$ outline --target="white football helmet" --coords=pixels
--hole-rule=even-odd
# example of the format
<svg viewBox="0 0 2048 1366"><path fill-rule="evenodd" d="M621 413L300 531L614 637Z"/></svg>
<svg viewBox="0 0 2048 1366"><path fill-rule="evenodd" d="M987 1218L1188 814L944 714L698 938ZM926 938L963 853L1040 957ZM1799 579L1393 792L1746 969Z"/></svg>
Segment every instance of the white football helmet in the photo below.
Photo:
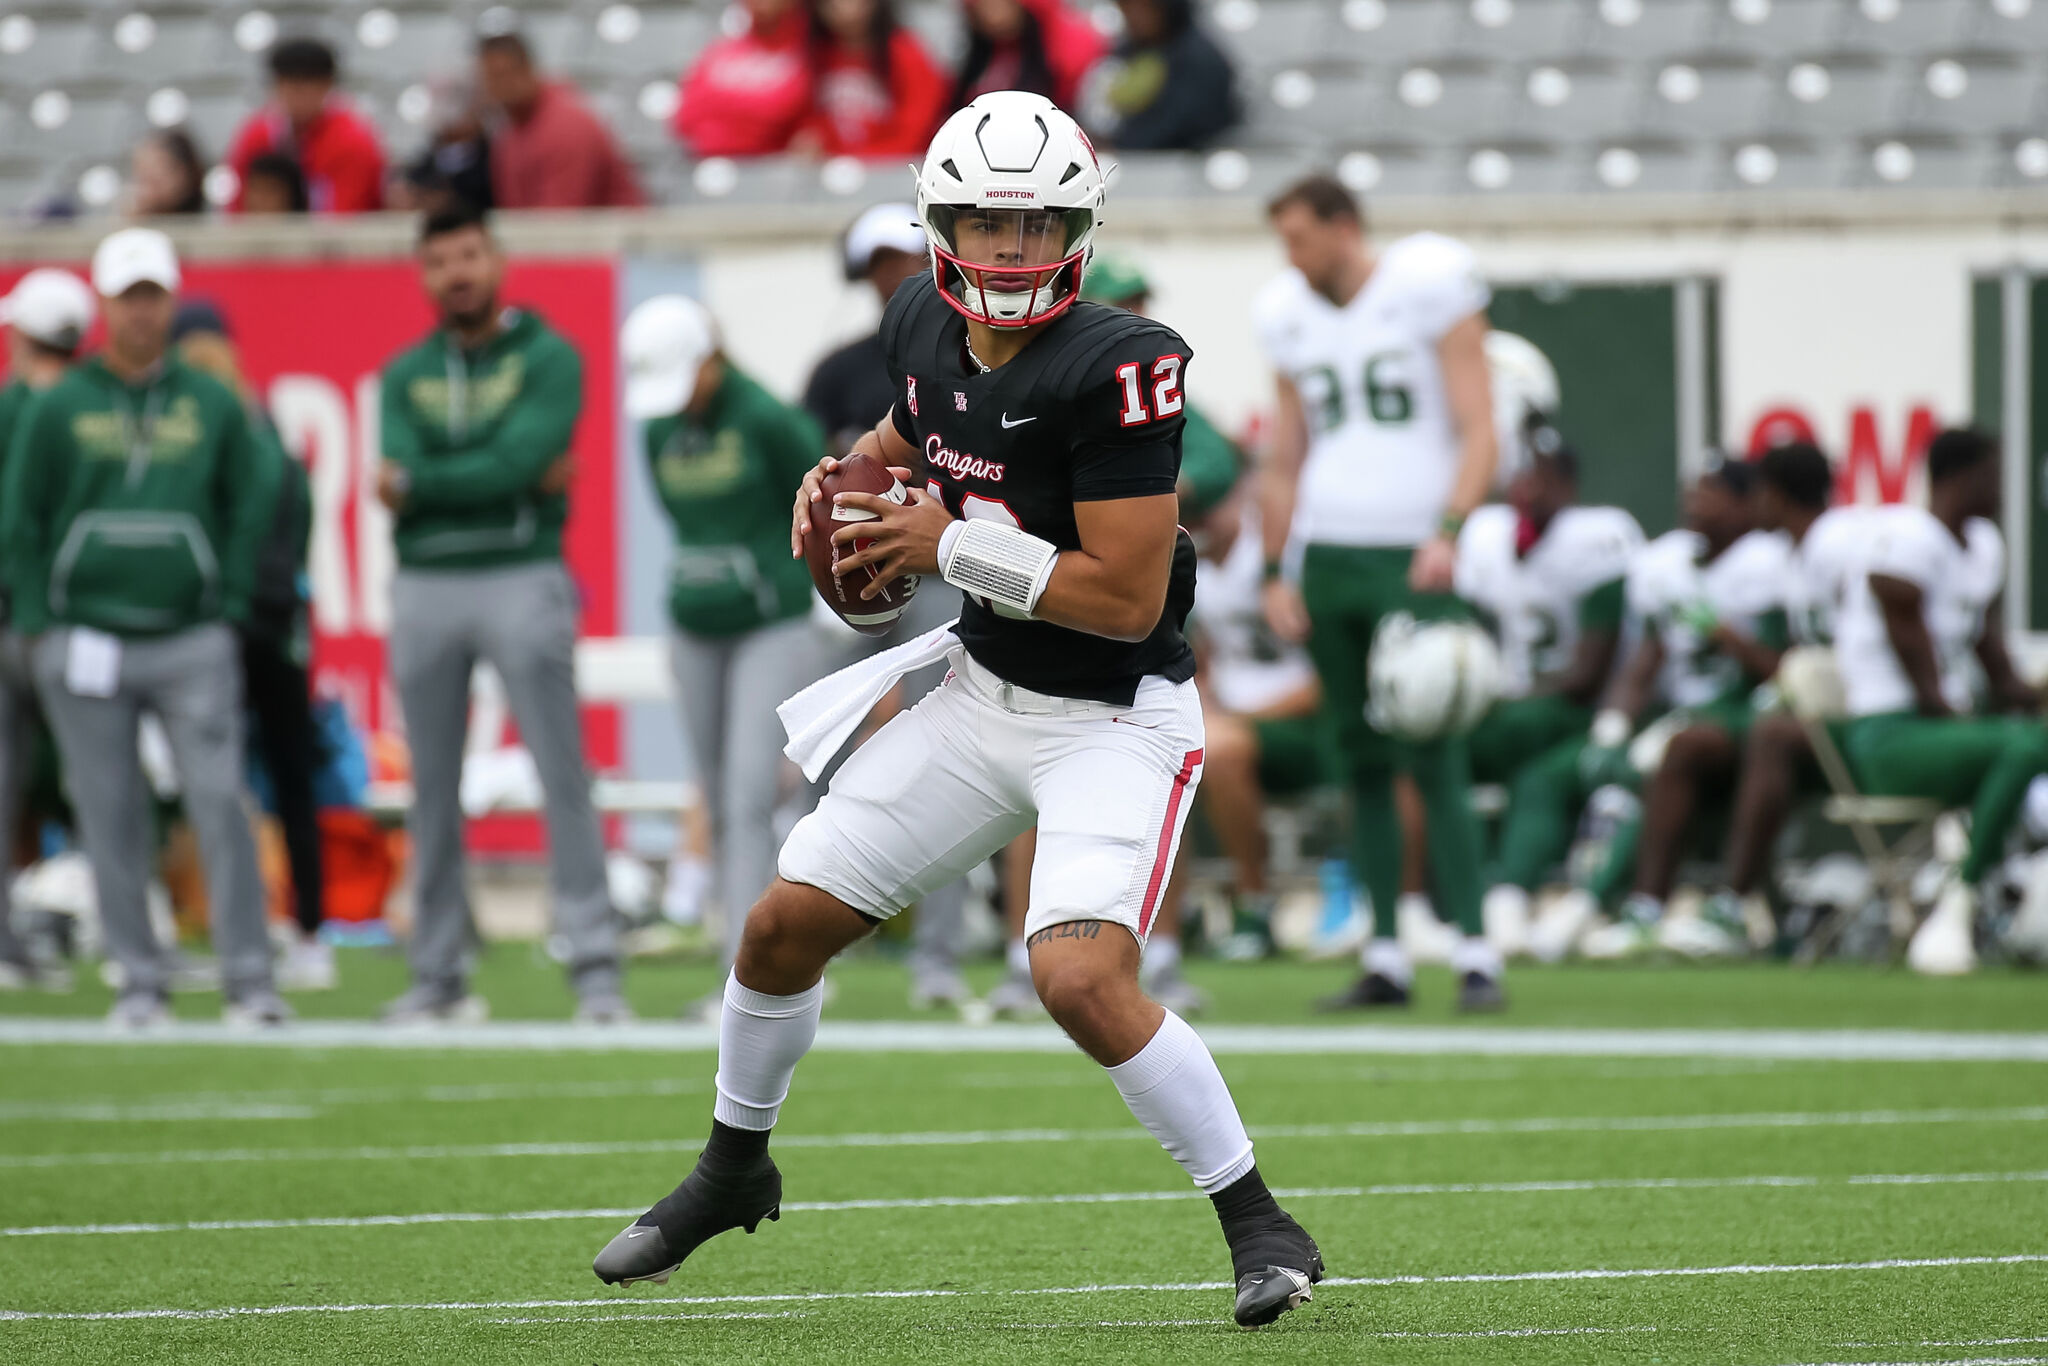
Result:
<svg viewBox="0 0 2048 1366"><path fill-rule="evenodd" d="M1469 733L1498 699L1504 673L1497 646L1483 630L1472 623L1453 621L1419 622L1403 611L1386 617L1374 634L1368 673L1368 720L1380 732L1418 743Z"/></svg>
<svg viewBox="0 0 2048 1366"><path fill-rule="evenodd" d="M1489 330L1484 343L1490 377L1499 454L1498 480L1503 483L1529 462L1526 421L1532 413L1554 415L1560 402L1560 385L1554 366L1537 346L1517 334Z"/></svg>
<svg viewBox="0 0 2048 1366"><path fill-rule="evenodd" d="M1105 200L1105 176L1092 145L1076 121L1043 96L1016 90L984 94L950 117L934 137L918 177L917 211L930 247L935 281L945 302L970 319L995 327L1023 327L1046 321L1071 306L1078 297Z"/></svg>

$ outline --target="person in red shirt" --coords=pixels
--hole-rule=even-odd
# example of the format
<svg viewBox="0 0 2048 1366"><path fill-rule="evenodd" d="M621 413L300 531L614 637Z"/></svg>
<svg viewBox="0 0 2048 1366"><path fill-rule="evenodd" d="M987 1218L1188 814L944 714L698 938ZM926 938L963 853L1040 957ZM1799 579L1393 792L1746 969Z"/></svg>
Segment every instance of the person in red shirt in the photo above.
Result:
<svg viewBox="0 0 2048 1366"><path fill-rule="evenodd" d="M710 43L681 82L681 99L672 128L692 156L753 157L783 153L811 111L811 86L808 56L808 20L798 0L744 0L749 29L744 34Z"/></svg>
<svg viewBox="0 0 2048 1366"><path fill-rule="evenodd" d="M812 113L797 141L799 149L824 156L845 155L864 158L916 158L923 153L944 111L950 83L940 72L917 37L897 24L892 0L814 0L811 29Z"/></svg>
<svg viewBox="0 0 2048 1366"><path fill-rule="evenodd" d="M354 213L382 208L383 155L374 126L335 91L337 66L333 50L319 40L300 38L277 43L269 55L273 99L248 120L235 137L226 162L243 180L256 157L274 153L294 157L302 167L313 212ZM243 195L239 187L230 211L243 211Z"/></svg>
<svg viewBox="0 0 2048 1366"><path fill-rule="evenodd" d="M636 207L645 203L635 172L606 126L582 102L570 86L541 80L524 39L514 31L488 35L478 42L478 80L485 97L503 115L490 132L490 170L494 205L501 209Z"/></svg>
<svg viewBox="0 0 2048 1366"><path fill-rule="evenodd" d="M1067 110L1074 107L1082 80L1107 49L1106 41L1086 16L1067 7L1063 0L963 0L969 33L969 44L953 95L953 107L962 107L981 94L1009 89L1040 93Z"/></svg>

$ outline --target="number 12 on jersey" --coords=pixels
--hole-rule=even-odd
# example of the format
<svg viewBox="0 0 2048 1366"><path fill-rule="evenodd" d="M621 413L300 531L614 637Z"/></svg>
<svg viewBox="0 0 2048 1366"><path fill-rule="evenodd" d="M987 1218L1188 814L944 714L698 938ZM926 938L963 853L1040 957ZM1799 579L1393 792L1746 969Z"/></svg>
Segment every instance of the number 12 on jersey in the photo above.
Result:
<svg viewBox="0 0 2048 1366"><path fill-rule="evenodd" d="M1180 388L1182 357L1176 354L1159 356L1149 367L1151 386L1151 407L1147 408L1140 362L1130 362L1120 365L1115 372L1122 389L1123 400L1119 423L1126 428L1177 415L1182 411L1184 398Z"/></svg>

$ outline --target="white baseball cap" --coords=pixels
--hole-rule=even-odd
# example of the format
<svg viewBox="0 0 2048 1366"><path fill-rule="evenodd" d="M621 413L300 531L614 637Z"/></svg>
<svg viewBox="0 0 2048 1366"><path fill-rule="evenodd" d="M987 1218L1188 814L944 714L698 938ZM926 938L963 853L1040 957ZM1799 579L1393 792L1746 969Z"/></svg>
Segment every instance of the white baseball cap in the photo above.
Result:
<svg viewBox="0 0 2048 1366"><path fill-rule="evenodd" d="M68 352L78 348L96 316L96 298L83 279L68 270L40 267L25 274L0 304L0 322L36 341Z"/></svg>
<svg viewBox="0 0 2048 1366"><path fill-rule="evenodd" d="M693 393L702 364L720 348L717 326L708 311L696 301L680 295L662 295L645 301L631 311L622 329L620 344L626 370L625 408L629 417L642 420L679 413Z"/></svg>
<svg viewBox="0 0 2048 1366"><path fill-rule="evenodd" d="M849 228L845 237L844 264L848 280L858 280L866 276L876 250L888 249L916 256L925 255L928 249L926 236L914 206L906 203L887 203L871 207L862 213Z"/></svg>
<svg viewBox="0 0 2048 1366"><path fill-rule="evenodd" d="M147 228L130 228L115 232L102 241L94 254L92 265L92 283L95 290L104 298L117 297L139 283L154 283L171 292L179 290L181 278L176 252L169 238L159 230Z"/></svg>

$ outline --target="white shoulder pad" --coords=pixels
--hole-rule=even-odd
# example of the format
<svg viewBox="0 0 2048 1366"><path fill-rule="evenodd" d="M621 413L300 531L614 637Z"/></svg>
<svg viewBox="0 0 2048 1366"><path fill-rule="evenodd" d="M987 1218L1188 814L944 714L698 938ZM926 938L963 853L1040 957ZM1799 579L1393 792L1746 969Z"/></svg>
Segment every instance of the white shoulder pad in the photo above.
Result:
<svg viewBox="0 0 2048 1366"><path fill-rule="evenodd" d="M1644 545L1644 535L1634 517L1622 508L1605 506L1575 506L1562 512L1553 534L1560 536L1560 548L1566 552L1576 581L1588 590L1623 576Z"/></svg>
<svg viewBox="0 0 2048 1366"><path fill-rule="evenodd" d="M1270 364L1284 371L1293 364L1295 339L1301 330L1303 310L1311 300L1311 290L1303 276L1296 270L1289 268L1262 286L1254 297L1252 308L1253 325L1260 348Z"/></svg>
<svg viewBox="0 0 2048 1366"><path fill-rule="evenodd" d="M1486 604L1504 566L1513 556L1518 517L1514 509L1504 504L1486 504L1477 509L1467 518L1458 538L1453 590L1462 598Z"/></svg>
<svg viewBox="0 0 2048 1366"><path fill-rule="evenodd" d="M1629 566L1626 578L1626 599L1629 610L1637 616L1653 616L1676 597L1686 592L1696 577L1695 562L1700 540L1695 533L1679 528L1654 539L1636 553Z"/></svg>
<svg viewBox="0 0 2048 1366"><path fill-rule="evenodd" d="M1474 253L1463 243L1441 234L1425 232L1402 237L1383 250L1377 267L1389 273L1389 283L1398 285L1400 297L1414 313L1431 341L1440 337L1458 323L1486 308L1491 296Z"/></svg>

